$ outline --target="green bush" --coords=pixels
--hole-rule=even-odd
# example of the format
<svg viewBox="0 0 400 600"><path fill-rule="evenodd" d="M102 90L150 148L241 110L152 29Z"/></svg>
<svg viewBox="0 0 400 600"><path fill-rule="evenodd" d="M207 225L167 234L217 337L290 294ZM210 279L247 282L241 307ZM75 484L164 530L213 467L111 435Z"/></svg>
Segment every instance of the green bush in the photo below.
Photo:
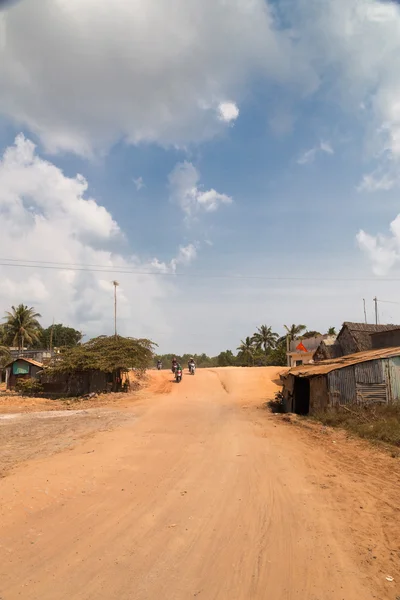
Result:
<svg viewBox="0 0 400 600"><path fill-rule="evenodd" d="M17 380L15 388L17 392L24 396L34 396L42 392L43 392L43 387L37 380L33 378L27 379L21 379Z"/></svg>

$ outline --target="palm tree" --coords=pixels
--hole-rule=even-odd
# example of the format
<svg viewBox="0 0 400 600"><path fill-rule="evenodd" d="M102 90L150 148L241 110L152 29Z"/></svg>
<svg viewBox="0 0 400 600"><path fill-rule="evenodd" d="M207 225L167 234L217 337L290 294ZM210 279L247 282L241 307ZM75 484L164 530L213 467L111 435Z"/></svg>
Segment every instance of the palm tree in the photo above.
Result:
<svg viewBox="0 0 400 600"><path fill-rule="evenodd" d="M248 336L249 337L246 337L245 341L241 340L241 342L237 349L242 356L242 357L247 359L247 363L249 366L249 363L253 364L254 362L254 346L252 338Z"/></svg>
<svg viewBox="0 0 400 600"><path fill-rule="evenodd" d="M29 308L21 303L18 307L11 306L11 312L6 311L4 318L5 322L3 326L5 335L5 341L10 344L17 346L19 351L23 349L25 343L31 344L39 340L40 337L41 327L37 319L42 316L32 307Z"/></svg>
<svg viewBox="0 0 400 600"><path fill-rule="evenodd" d="M286 324L284 326L287 332L287 336L288 336L290 341L294 340L306 330L306 325L299 324L299 325L292 324L289 328Z"/></svg>
<svg viewBox="0 0 400 600"><path fill-rule="evenodd" d="M279 337L277 333L272 332L271 326L261 325L253 336L253 342L257 349L263 349L266 355L269 350L275 348L277 341L278 337Z"/></svg>
<svg viewBox="0 0 400 600"><path fill-rule="evenodd" d="M0 346L0 369L11 360L11 355L8 348L4 346Z"/></svg>
<svg viewBox="0 0 400 600"><path fill-rule="evenodd" d="M330 327L328 330L327 334L333 336L337 334L336 331L335 327Z"/></svg>

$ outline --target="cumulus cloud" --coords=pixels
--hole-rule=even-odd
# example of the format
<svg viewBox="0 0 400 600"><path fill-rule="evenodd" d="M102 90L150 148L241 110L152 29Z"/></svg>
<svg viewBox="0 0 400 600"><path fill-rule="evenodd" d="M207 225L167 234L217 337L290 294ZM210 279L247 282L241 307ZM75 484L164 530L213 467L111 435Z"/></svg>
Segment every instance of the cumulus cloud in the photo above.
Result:
<svg viewBox="0 0 400 600"><path fill-rule="evenodd" d="M246 83L258 76L280 82L296 78L303 87L312 76L300 64L299 54L294 52L289 34L277 31L271 10L265 0L173 0L161 3L157 0L102 0L101 6L92 0L42 0L39 4L25 1L0 14L0 113L27 127L38 135L49 151L69 150L87 155L95 149L103 149L119 138L133 144L143 141L179 145L208 138L237 116L236 103L245 92Z"/></svg>
<svg viewBox="0 0 400 600"><path fill-rule="evenodd" d="M239 115L239 109L237 105L233 102L221 102L218 108L219 115L219 119L224 122L229 123L236 120Z"/></svg>
<svg viewBox="0 0 400 600"><path fill-rule="evenodd" d="M214 212L222 205L232 203L233 198L223 193L220 193L213 189L206 191L202 191L201 187L199 187L200 175L198 171L192 163L186 161L178 163L169 176L169 182L171 197L172 201L181 207L189 218L202 211L209 212Z"/></svg>
<svg viewBox="0 0 400 600"><path fill-rule="evenodd" d="M177 256L172 259L169 263L163 262L156 258L152 260L150 264L157 272L164 273L176 273L178 265L188 266L192 261L196 259L197 255L197 247L191 243L186 246L180 246Z"/></svg>
<svg viewBox="0 0 400 600"><path fill-rule="evenodd" d="M357 235L356 239L360 248L367 256L371 262L373 271L377 275L382 276L387 274L394 266L400 262L400 214L390 223L391 236L384 236L380 234L373 236L361 230Z"/></svg>
<svg viewBox="0 0 400 600"><path fill-rule="evenodd" d="M3 308L22 302L36 307L44 317L44 323L49 323L53 318L79 328L88 336L112 331L113 279L119 279L118 302L119 328L122 334L156 336L160 328L167 333L172 330L158 304L175 293L171 281L151 276L161 271L156 266L135 256L126 256L112 250L114 243L123 241L123 233L108 211L87 194L89 185L83 176L68 177L56 166L38 156L34 144L20 134L12 146L6 149L0 162L0 218L2 229L0 240L0 256L11 266L0 266L0 304ZM180 248L178 254L170 263L170 270L174 271L178 265L186 266L196 258L196 247L190 244ZM39 268L36 263L40 263L47 268ZM20 267L21 262L28 267Z"/></svg>
<svg viewBox="0 0 400 600"><path fill-rule="evenodd" d="M312 163L315 159L318 152L330 154L334 154L334 151L330 143L321 141L319 145L315 147L308 150L301 154L297 161L298 164L303 165Z"/></svg>
<svg viewBox="0 0 400 600"><path fill-rule="evenodd" d="M369 140L376 154L387 153L397 160L400 156L400 7L398 3L366 0L328 0L322 3L318 0L293 0L288 3L288 14L304 51L329 90L330 97L348 113L356 115L368 132Z"/></svg>

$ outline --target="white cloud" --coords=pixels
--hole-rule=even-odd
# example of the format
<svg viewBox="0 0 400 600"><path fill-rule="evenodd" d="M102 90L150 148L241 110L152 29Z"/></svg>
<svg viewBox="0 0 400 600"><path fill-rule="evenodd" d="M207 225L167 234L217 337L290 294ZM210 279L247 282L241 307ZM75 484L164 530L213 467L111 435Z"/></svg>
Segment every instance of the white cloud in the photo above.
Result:
<svg viewBox="0 0 400 600"><path fill-rule="evenodd" d="M18 267L16 262L10 262L10 266L0 266L0 306L5 310L12 304L24 303L35 306L43 316L43 324L49 323L54 319L77 327L90 336L112 331L112 308L113 296L112 279L119 279L118 300L119 327L122 334L155 336L158 329L170 331L170 326L159 306L159 302L175 292L169 282L146 274L138 275L118 272L124 270L152 271L151 266L133 256L127 257L110 250L114 242L123 239L123 234L108 211L87 195L88 184L82 176L67 177L59 168L37 156L34 144L20 135L13 146L7 148L0 162L0 218L2 230L0 238L0 256L4 259L16 259L32 268ZM176 260L187 265L196 253L188 247L181 249ZM108 272L98 272L67 269L76 265L104 265ZM36 268L30 261L46 262L46 269Z"/></svg>
<svg viewBox="0 0 400 600"><path fill-rule="evenodd" d="M385 151L393 158L400 158L400 8L397 3L366 0L328 0L324 2L317 0L292 0L288 5L291 21L305 53L323 80L330 97L348 113L354 115L367 131L370 145L378 155Z"/></svg>
<svg viewBox="0 0 400 600"><path fill-rule="evenodd" d="M188 217L190 217L201 211L212 212L216 211L220 205L232 203L232 198L226 194L220 193L213 189L206 191L202 191L199 187L200 174L192 163L186 161L177 164L173 171L169 174L169 180L171 200L182 208Z"/></svg>
<svg viewBox="0 0 400 600"><path fill-rule="evenodd" d="M209 138L235 117L235 103L245 95L247 83L257 76L279 82L296 79L302 87L314 85L312 75L294 50L288 32L277 32L271 10L265 0L172 0L166 3L155 0L102 0L101 5L93 0L42 0L39 4L23 1L0 14L0 113L27 127L41 138L49 152L68 150L87 155L95 149L104 149L120 138L130 143L149 142L180 145ZM223 102L225 119L219 118Z"/></svg>
<svg viewBox="0 0 400 600"><path fill-rule="evenodd" d="M218 108L219 112L219 119L224 122L229 123L236 120L239 115L239 109L237 105L233 102L221 102Z"/></svg>
<svg viewBox="0 0 400 600"><path fill-rule="evenodd" d="M372 236L362 230L357 234L356 239L361 250L364 251L371 262L373 271L377 275L382 276L387 274L396 264L400 262L400 216L399 214L390 226L392 236L388 237L382 235Z"/></svg>
<svg viewBox="0 0 400 600"><path fill-rule="evenodd" d="M321 141L319 145L301 154L297 161L297 163L301 165L313 163L318 152L326 153L331 155L335 153L330 143Z"/></svg>
<svg viewBox="0 0 400 600"><path fill-rule="evenodd" d="M320 150L323 152L330 154L334 154L334 151L330 143L328 142L321 141L320 144Z"/></svg>
<svg viewBox="0 0 400 600"><path fill-rule="evenodd" d="M369 192L384 191L388 191L392 189L398 184L399 180L399 176L393 173L387 172L386 173L382 172L378 169L372 173L364 175L361 182L357 187L357 191L362 192L364 191Z"/></svg>
<svg viewBox="0 0 400 600"><path fill-rule="evenodd" d="M137 191L140 191L141 189L146 187L142 177L141 176L137 178L134 178L133 180L136 187Z"/></svg>
<svg viewBox="0 0 400 600"><path fill-rule="evenodd" d="M178 265L188 266L192 261L196 259L197 255L197 250L194 244L191 243L186 246L180 246L177 256L168 263L163 262L156 258L151 261L150 266L155 269L155 271L162 273L176 273Z"/></svg>

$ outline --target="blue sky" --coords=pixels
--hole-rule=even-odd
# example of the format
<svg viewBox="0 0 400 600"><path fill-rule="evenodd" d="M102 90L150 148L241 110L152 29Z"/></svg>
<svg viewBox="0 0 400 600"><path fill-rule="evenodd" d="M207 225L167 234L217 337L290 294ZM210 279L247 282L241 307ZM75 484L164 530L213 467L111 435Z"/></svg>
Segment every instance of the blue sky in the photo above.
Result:
<svg viewBox="0 0 400 600"><path fill-rule="evenodd" d="M119 278L119 328L122 334L151 336L163 351L217 352L231 348L263 322L282 332L284 323L300 322L322 331L345 320L362 320L362 297L366 297L371 320L373 295L396 302L399 289L400 225L398 198L400 143L400 10L397 4L365 0L328 0L323 11L318 1L234 1L228 6L221 0L174 0L167 12L154 0L134 3L103 1L103 11L96 11L91 0L72 0L67 8L61 0L44 0L36 13L27 0L21 0L0 13L0 146L3 157L0 167L0 211L3 223L1 257L20 262L0 267L2 308L19 302L32 303L49 323L54 318L80 328L89 336L112 332L112 278ZM400 305L381 303L380 320L400 323Z"/></svg>

